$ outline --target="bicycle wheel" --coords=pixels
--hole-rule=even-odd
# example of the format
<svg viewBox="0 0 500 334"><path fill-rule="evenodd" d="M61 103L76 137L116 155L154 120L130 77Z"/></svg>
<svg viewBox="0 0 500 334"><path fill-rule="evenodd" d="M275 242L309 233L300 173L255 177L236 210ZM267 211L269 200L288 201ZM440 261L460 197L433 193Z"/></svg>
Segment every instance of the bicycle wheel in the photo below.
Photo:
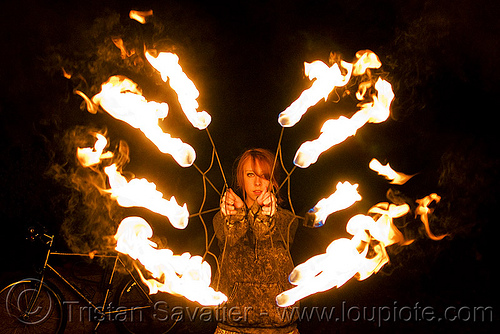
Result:
<svg viewBox="0 0 500 334"><path fill-rule="evenodd" d="M40 288L40 291L30 311L27 311L30 301L37 292L40 284L40 280L32 278L28 278L10 284L0 291L0 322L2 329L2 333L63 333L66 322L66 316L62 304L60 294L55 291L44 282Z"/></svg>
<svg viewBox="0 0 500 334"><path fill-rule="evenodd" d="M117 296L116 305L117 303L119 313L116 314L115 319L117 326L122 332L138 334L143 333L167 333L172 331L177 321L176 317L172 317L171 308L173 304L171 300L176 297L163 293L159 293L154 295L148 295L148 288L141 283L137 283L133 280L129 280L123 287Z"/></svg>

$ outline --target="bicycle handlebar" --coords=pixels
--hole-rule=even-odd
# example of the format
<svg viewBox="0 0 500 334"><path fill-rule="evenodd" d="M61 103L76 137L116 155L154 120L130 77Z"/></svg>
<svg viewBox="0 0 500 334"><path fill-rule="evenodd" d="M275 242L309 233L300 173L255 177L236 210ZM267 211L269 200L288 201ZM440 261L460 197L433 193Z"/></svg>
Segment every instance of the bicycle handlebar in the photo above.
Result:
<svg viewBox="0 0 500 334"><path fill-rule="evenodd" d="M26 239L33 242L37 239L42 241L43 243L48 244L52 242L54 237L54 235L50 235L46 233L44 228L41 232L36 229L36 228L32 226L28 230L28 235Z"/></svg>

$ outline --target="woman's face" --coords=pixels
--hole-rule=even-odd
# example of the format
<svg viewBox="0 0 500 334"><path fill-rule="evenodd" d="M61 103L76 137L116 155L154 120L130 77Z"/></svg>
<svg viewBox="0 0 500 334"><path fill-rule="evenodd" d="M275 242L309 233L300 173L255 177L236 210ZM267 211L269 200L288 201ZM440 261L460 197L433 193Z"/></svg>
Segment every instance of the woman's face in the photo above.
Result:
<svg viewBox="0 0 500 334"><path fill-rule="evenodd" d="M268 189L269 184L269 180L264 177L262 169L258 160L253 163L250 157L243 165L244 179L244 189L246 196L245 201L248 207L252 206L258 196Z"/></svg>

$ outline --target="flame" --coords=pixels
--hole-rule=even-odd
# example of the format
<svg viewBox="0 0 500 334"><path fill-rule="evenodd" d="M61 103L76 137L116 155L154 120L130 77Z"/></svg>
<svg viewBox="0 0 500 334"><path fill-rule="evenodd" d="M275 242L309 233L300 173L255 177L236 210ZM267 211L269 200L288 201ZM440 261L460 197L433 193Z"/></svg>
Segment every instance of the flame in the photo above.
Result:
<svg viewBox="0 0 500 334"><path fill-rule="evenodd" d="M337 62L330 67L323 62L318 60L311 63L304 62L305 75L311 80L316 79L308 89L302 92L298 99L293 102L289 107L279 114L278 122L284 127L291 127L296 124L310 107L316 104L322 99L326 101L331 91L336 87L345 86L350 79L353 65L344 61L341 62L342 67L347 70L347 74L343 76Z"/></svg>
<svg viewBox="0 0 500 334"><path fill-rule="evenodd" d="M342 238L333 241L327 248L325 253L314 256L305 262L295 267L289 277L289 281L296 286L283 292L276 297L276 301L279 306L284 307L292 305L297 301L309 295L336 287L338 288L350 279L355 276L360 280L366 279L371 275L378 272L389 260L385 247L397 243L403 243L405 239L393 223L393 218L401 217L409 212L410 208L407 204L397 205L386 203L380 203L370 209L369 213L375 214L376 218L364 215L357 215L351 218L346 226L347 232L354 236L350 239ZM370 258L368 256L370 250Z"/></svg>
<svg viewBox="0 0 500 334"><path fill-rule="evenodd" d="M115 45L115 46L119 48L121 53L121 58L123 59L127 59L125 58L130 57L135 54L135 50L134 49L130 50L127 50L124 43L122 38L116 37L111 39L113 40L112 41Z"/></svg>
<svg viewBox="0 0 500 334"><path fill-rule="evenodd" d="M382 202L372 207L368 212L379 216L377 223L376 229L370 230L376 240L383 242L385 246L388 246L397 243L404 243L405 240L402 234L393 223L393 218L398 218L407 214L411 210L408 204L397 205L386 202Z"/></svg>
<svg viewBox="0 0 500 334"><path fill-rule="evenodd" d="M178 205L174 196L169 200L164 199L162 193L157 190L155 184L144 179L133 179L129 181L118 171L115 163L103 169L108 178L111 189L107 190L120 206L127 207L143 207L167 217L174 228L183 229L188 225L189 214L186 203L182 207Z"/></svg>
<svg viewBox="0 0 500 334"><path fill-rule="evenodd" d="M302 168L306 168L317 161L320 154L333 146L342 142L349 137L355 135L358 129L367 123L379 123L387 120L390 114L390 106L394 97L391 84L379 77L374 86L378 94L372 94L370 102L364 102L359 105L360 109L350 118L342 116L337 119L328 119L321 128L321 134L316 140L304 142L297 151L294 160L295 165ZM344 86L351 80L351 75L358 76L365 74L368 69L378 68L382 65L377 55L369 50L361 50L356 53L357 60L353 63L343 61L339 62L346 72L344 76L337 62L330 67L323 62L318 60L311 63L304 63L305 75L311 80L315 79L310 88L306 89L289 107L279 114L278 121L283 127L292 127L298 122L308 109L323 99L327 100L329 94L336 87ZM372 85L372 81L366 81L359 84L356 96L359 100L365 100L365 94Z"/></svg>
<svg viewBox="0 0 500 334"><path fill-rule="evenodd" d="M78 90L74 90L74 93L82 97L84 100L86 104L86 107L89 112L93 114L96 114L97 112L97 108L96 106L91 99L87 97L87 95L82 92Z"/></svg>
<svg viewBox="0 0 500 334"><path fill-rule="evenodd" d="M61 66L62 73L63 71L63 76L67 79L71 79L72 75L71 73L66 71L63 66L62 68Z"/></svg>
<svg viewBox="0 0 500 334"><path fill-rule="evenodd" d="M277 304L281 307L291 306L297 301L309 295L343 285L346 282L355 275L363 256L357 251L356 246L350 239L344 238L333 241L328 247L326 253L315 256L308 260L304 263L297 266L292 272L289 277L290 282L297 286L279 294L276 298Z"/></svg>
<svg viewBox="0 0 500 334"><path fill-rule="evenodd" d="M131 19L135 20L138 22L142 24L145 24L147 19L153 15L153 10L144 11L132 10L129 13L130 20Z"/></svg>
<svg viewBox="0 0 500 334"><path fill-rule="evenodd" d="M392 85L387 81L379 78L375 84L375 88L377 91L377 95L372 96L374 102L363 105L362 108L367 108L370 116L368 123L379 123L383 122L387 120L390 114L390 106L395 96L392 89Z"/></svg>
<svg viewBox="0 0 500 334"><path fill-rule="evenodd" d="M364 74L368 68L374 68L376 69L381 67L381 63L377 55L373 52L369 50L361 50L356 53L357 60L353 66L353 75L358 76Z"/></svg>
<svg viewBox="0 0 500 334"><path fill-rule="evenodd" d="M180 255L174 255L170 249L158 249L157 244L148 239L154 235L151 227L145 220L139 217L128 217L122 220L114 237L117 242L116 250L133 258L140 261L145 268L149 271L154 278L146 279L141 275L142 281L148 286L150 295L160 291L184 297L192 301L198 302L203 305L218 305L226 301L227 297L222 293L216 291L209 286L211 281L211 266L199 256L192 256L187 252Z"/></svg>
<svg viewBox="0 0 500 334"><path fill-rule="evenodd" d="M88 147L86 148L77 148L77 158L82 165L82 166L87 167L93 166L100 163L102 159L108 159L113 157L113 153L108 151L108 152L103 153L103 151L107 145L107 141L106 137L101 134L97 133L94 135L97 139L95 143L93 148Z"/></svg>
<svg viewBox="0 0 500 334"><path fill-rule="evenodd" d="M419 204L415 212L416 215L419 215L421 220L425 227L426 232L430 239L438 241L442 239L449 234L445 234L440 236L436 236L431 232L428 219L428 213L432 213L433 209L429 208L428 205L434 201L437 203L441 200L441 197L435 193L433 193L421 199L415 201Z"/></svg>
<svg viewBox="0 0 500 334"><path fill-rule="evenodd" d="M297 151L294 160L295 165L302 168L306 168L317 161L319 155L333 146L339 144L349 137L355 135L358 129L367 123L379 123L385 121L388 117L390 113L390 105L394 97L390 83L384 80L379 78L375 85L377 91L377 95L372 96L373 100L372 102L362 104L360 110L355 113L350 119L342 116L337 119L330 119L325 122L321 129L321 134L316 140L304 142Z"/></svg>
<svg viewBox="0 0 500 334"><path fill-rule="evenodd" d="M147 50L146 54L146 58L155 69L160 72L162 80L166 82L168 78L171 88L177 93L179 102L186 116L193 126L201 130L206 128L211 123L211 116L205 111L198 112L197 110L199 106L197 99L199 95L199 92L194 84L183 71L182 67L179 64L179 58L176 54L168 52L160 52L156 59Z"/></svg>
<svg viewBox="0 0 500 334"><path fill-rule="evenodd" d="M306 168L317 161L320 154L333 146L342 142L349 137L354 135L361 126L365 124L368 118L364 116L364 120L359 117L359 112L349 119L341 115L338 119L328 119L323 125L321 129L321 135L316 140L304 142L299 148L294 158L294 164L299 167Z"/></svg>
<svg viewBox="0 0 500 334"><path fill-rule="evenodd" d="M287 108L279 114L278 121L282 127L292 127L298 122L308 109L316 104L322 99L327 100L328 96L335 87L341 87L346 85L351 79L351 75L358 76L362 75L370 68L380 68L382 64L376 54L369 50L361 50L356 53L357 60L353 63L343 61L340 62L341 67L347 71L346 75L342 75L339 65L336 63L330 67L323 62L319 60L310 63L304 62L305 75L311 80L316 79L308 89L304 90L297 100L296 100ZM371 83L365 82L361 85L356 95L360 101L364 93Z"/></svg>
<svg viewBox="0 0 500 334"><path fill-rule="evenodd" d="M415 175L408 175L401 173L397 172L391 168L390 164L382 165L377 159L373 158L369 164L369 168L376 172L380 175L384 176L386 179L392 181L389 183L394 184L401 185L405 183Z"/></svg>
<svg viewBox="0 0 500 334"><path fill-rule="evenodd" d="M165 118L168 113L168 105L163 103L148 101L143 97L141 92L136 83L129 79L122 76L112 76L106 82L102 84L100 92L92 98L92 102L100 106L112 116L129 124L133 127L141 130L145 135L149 139L156 145L161 152L169 154L173 157L180 166L185 167L191 166L195 159L196 154L193 148L189 144L183 143L179 138L172 138L170 134L164 133L158 124L159 119Z"/></svg>
<svg viewBox="0 0 500 334"><path fill-rule="evenodd" d="M321 199L308 213L314 215L313 227L318 227L323 226L327 218L331 213L345 209L349 207L357 201L362 199L357 190L358 184L351 185L347 180L344 183L340 182L336 185L336 191L327 198Z"/></svg>
<svg viewBox="0 0 500 334"><path fill-rule="evenodd" d="M356 98L361 101L361 100L365 99L365 96L366 92L372 85L371 81L364 81L366 82L361 82L358 87L358 91L356 93Z"/></svg>

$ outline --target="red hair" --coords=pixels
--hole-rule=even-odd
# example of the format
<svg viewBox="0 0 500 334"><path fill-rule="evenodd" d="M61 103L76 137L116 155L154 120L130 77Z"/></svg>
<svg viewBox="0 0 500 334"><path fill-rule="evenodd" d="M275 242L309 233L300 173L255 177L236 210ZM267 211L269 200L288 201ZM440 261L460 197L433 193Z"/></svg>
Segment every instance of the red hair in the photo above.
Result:
<svg viewBox="0 0 500 334"><path fill-rule="evenodd" d="M243 167L249 158L252 162L252 169L255 170L255 165L257 161L262 170L264 179L269 180L272 186L269 190L275 193L279 202L279 197L277 194L279 187L279 172L278 163L275 164L275 155L266 149L258 148L246 150L237 160L236 175L236 189L241 191L245 197L244 184L244 172ZM272 172L273 166L275 166L273 171Z"/></svg>

